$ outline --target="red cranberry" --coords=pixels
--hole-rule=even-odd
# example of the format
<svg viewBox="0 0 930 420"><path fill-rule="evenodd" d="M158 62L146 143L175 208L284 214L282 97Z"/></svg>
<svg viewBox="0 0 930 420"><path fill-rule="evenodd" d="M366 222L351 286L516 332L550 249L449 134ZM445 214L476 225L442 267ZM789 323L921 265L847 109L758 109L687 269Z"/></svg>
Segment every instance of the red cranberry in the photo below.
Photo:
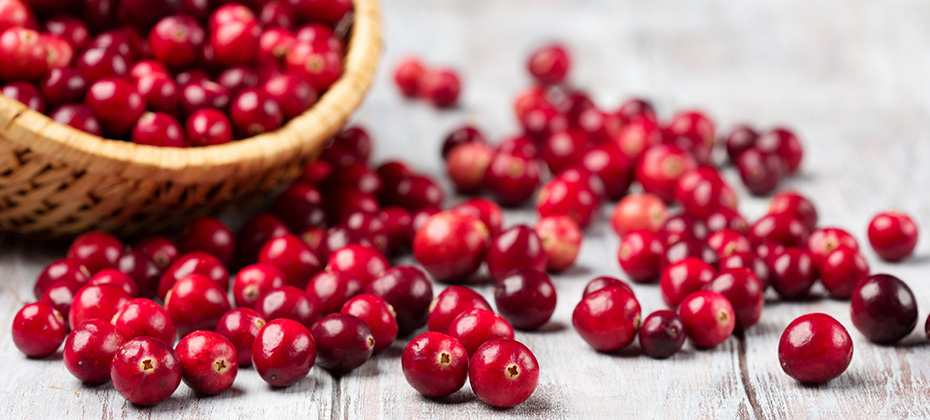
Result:
<svg viewBox="0 0 930 420"><path fill-rule="evenodd" d="M784 162L788 173L796 173L799 169L803 156L803 148L798 138L789 129L778 127L759 137L755 144L763 152L776 156Z"/></svg>
<svg viewBox="0 0 930 420"><path fill-rule="evenodd" d="M260 63L273 63L277 68L282 65L287 54L293 47L297 43L297 39L294 33L287 29L279 27L266 27L259 39L257 55L257 61ZM270 3L265 6L270 6L275 3Z"/></svg>
<svg viewBox="0 0 930 420"><path fill-rule="evenodd" d="M697 161L703 164L710 163L710 157L716 138L714 124L706 115L699 111L687 111L677 113L665 129L664 138L665 143L676 145L691 153Z"/></svg>
<svg viewBox="0 0 930 420"><path fill-rule="evenodd" d="M100 123L89 106L78 104L69 104L58 107L49 114L49 118L56 122L63 124L96 136L102 136L103 132Z"/></svg>
<svg viewBox="0 0 930 420"><path fill-rule="evenodd" d="M188 67L198 61L205 42L206 34L203 27L193 17L184 15L175 15L161 19L153 28L148 38L154 57L160 62L177 69Z"/></svg>
<svg viewBox="0 0 930 420"><path fill-rule="evenodd" d="M317 91L306 81L292 74L283 74L269 78L264 84L262 88L263 92L273 101L279 104L285 120L291 119L300 115L311 107L317 101L318 95Z"/></svg>
<svg viewBox="0 0 930 420"><path fill-rule="evenodd" d="M535 192L540 180L540 172L539 163L535 160L509 153L503 153L498 150L494 155L489 165L485 178L485 184L498 203L504 206L517 206L527 201Z"/></svg>
<svg viewBox="0 0 930 420"><path fill-rule="evenodd" d="M738 202L735 192L720 175L716 168L702 166L684 173L678 181L675 193L675 198L682 206L686 212L701 218L704 218L721 208L737 208Z"/></svg>
<svg viewBox="0 0 930 420"><path fill-rule="evenodd" d="M918 227L909 215L894 211L888 211L875 216L870 223L868 229L868 239L874 251L884 260L893 262L903 260L912 254L918 241Z"/></svg>
<svg viewBox="0 0 930 420"><path fill-rule="evenodd" d="M186 84L181 84L181 110L184 115L191 115L201 109L209 108L219 110L225 112L229 107L231 99L230 93L224 88L218 84L207 80L193 81Z"/></svg>
<svg viewBox="0 0 930 420"><path fill-rule="evenodd" d="M111 367L111 376L114 387L118 393L133 404L144 406L156 405L170 397L180 384L182 377L180 362L171 347L157 338L147 337L140 337L135 339L127 341L114 356Z"/></svg>
<svg viewBox="0 0 930 420"><path fill-rule="evenodd" d="M197 251L205 252L216 257L224 264L229 264L234 254L235 242L231 231L227 226L217 219L203 216L193 219L186 226L179 236L177 242L180 251L185 254Z"/></svg>
<svg viewBox="0 0 930 420"><path fill-rule="evenodd" d="M262 247L271 239L289 234L290 232L286 225L278 218L268 213L261 213L254 216L245 223L240 229L235 241L238 260L241 263L250 263L255 262Z"/></svg>
<svg viewBox="0 0 930 420"><path fill-rule="evenodd" d="M344 167L338 168L328 177L324 191L337 191L347 189L352 189L367 194L378 195L383 188L383 184L377 173L366 164L361 162L358 162Z"/></svg>
<svg viewBox="0 0 930 420"><path fill-rule="evenodd" d="M175 328L166 310L151 300L143 298L137 298L129 301L115 314L111 322L125 339L129 340L137 337L146 336L157 338L170 345L175 341Z"/></svg>
<svg viewBox="0 0 930 420"><path fill-rule="evenodd" d="M262 30L259 21L249 9L241 5L227 4L216 10L210 20L210 32L207 44L212 48L217 63L224 66L248 65L252 63L257 51ZM225 13L230 13L233 17L224 21L219 18Z"/></svg>
<svg viewBox="0 0 930 420"><path fill-rule="evenodd" d="M275 130L281 126L284 120L284 115L278 103L262 90L255 88L248 88L238 94L231 104L230 115L233 126L238 136L242 138L250 137Z"/></svg>
<svg viewBox="0 0 930 420"><path fill-rule="evenodd" d="M627 292L635 298L635 293L629 284L619 279L607 276L602 276L591 280L586 286L583 292L583 297L605 288L610 287L618 287Z"/></svg>
<svg viewBox="0 0 930 420"><path fill-rule="evenodd" d="M656 359L664 359L672 356L681 349L687 336L685 332L684 325L679 317L672 310L659 310L646 317L638 334L640 345L646 355Z"/></svg>
<svg viewBox="0 0 930 420"><path fill-rule="evenodd" d="M258 261L277 267L285 276L286 284L300 288L305 288L311 277L322 269L322 265L319 259L301 239L296 236L289 234L270 239L259 252Z"/></svg>
<svg viewBox="0 0 930 420"><path fill-rule="evenodd" d="M743 331L756 324L761 316L764 304L764 285L750 269L744 268L722 270L711 282L704 286L704 289L719 293L728 299L732 306L736 317L736 331Z"/></svg>
<svg viewBox="0 0 930 420"><path fill-rule="evenodd" d="M311 21L332 24L338 23L348 12L352 7L352 2L348 0L284 0L283 5L297 17L306 21Z"/></svg>
<svg viewBox="0 0 930 420"><path fill-rule="evenodd" d="M132 288L125 289L131 295L135 295L147 298L153 298L157 296L157 289L162 275L162 271L148 255L141 251L137 250L133 250L126 253L118 262L118 270L126 274L131 281L126 284ZM133 286L138 292L133 293Z"/></svg>
<svg viewBox="0 0 930 420"><path fill-rule="evenodd" d="M477 308L459 314L449 326L449 335L459 341L465 348L469 355L473 355L479 346L490 340L501 338L513 339L514 335L513 327L501 316L489 310Z"/></svg>
<svg viewBox="0 0 930 420"><path fill-rule="evenodd" d="M192 145L201 147L223 144L227 143L233 140L233 136L231 123L224 113L214 109L202 109L196 111L188 117L185 127L185 132L188 140Z"/></svg>
<svg viewBox="0 0 930 420"><path fill-rule="evenodd" d="M149 110L159 112L174 114L179 106L181 98L180 93L180 88L174 80L169 76L165 74L156 73L141 76L135 80L135 86L138 92L144 99Z"/></svg>
<svg viewBox="0 0 930 420"><path fill-rule="evenodd" d="M128 133L145 111L145 101L132 84L122 79L110 78L104 78L93 83L88 90L86 101L103 124L104 130L111 135L119 136Z"/></svg>
<svg viewBox="0 0 930 420"><path fill-rule="evenodd" d="M225 267L215 256L201 252L192 252L194 253L186 254L179 258L165 271L160 280L158 286L158 296L164 299L170 289L182 278L191 274L198 274L204 276L209 279L224 290L229 289L229 280L228 273Z"/></svg>
<svg viewBox="0 0 930 420"><path fill-rule="evenodd" d="M457 191L463 194L477 194L484 185L485 174L494 154L492 148L485 143L472 142L463 144L452 149L446 158L446 171Z"/></svg>
<svg viewBox="0 0 930 420"><path fill-rule="evenodd" d="M252 359L255 369L266 382L275 387L286 387L298 382L307 375L315 363L317 352L317 348L315 340L308 328L297 322L287 319L279 319L267 323L256 335L252 348Z"/></svg>
<svg viewBox="0 0 930 420"><path fill-rule="evenodd" d="M35 17L31 9L20 0L7 0L0 2L0 33L7 29L16 27L29 28L34 28L37 26ZM56 18L53 20L58 20L61 18ZM85 29L85 38L86 36L86 27Z"/></svg>
<svg viewBox="0 0 930 420"><path fill-rule="evenodd" d="M713 233L708 237L707 242L708 246L716 252L719 258L724 258L734 253L743 252L751 252L753 247L746 235L736 230L727 228Z"/></svg>
<svg viewBox="0 0 930 420"><path fill-rule="evenodd" d="M466 287L460 286L450 286L441 292L429 306L428 326L430 331L448 333L450 324L460 314L468 311L472 309L482 309L491 310L491 307L483 297L474 291Z"/></svg>
<svg viewBox="0 0 930 420"><path fill-rule="evenodd" d="M765 263L770 265L773 260L777 257L781 255L786 251L786 247L780 244L773 242L766 242L756 247L756 253L759 259L763 260Z"/></svg>
<svg viewBox="0 0 930 420"><path fill-rule="evenodd" d="M800 219L787 215L777 215L769 214L764 216L751 225L748 234L749 240L756 246L766 242L773 242L781 244L787 247L799 247L804 245L810 233Z"/></svg>
<svg viewBox="0 0 930 420"><path fill-rule="evenodd" d="M327 270L345 272L357 278L366 286L383 273L383 272L391 266L387 259L375 249L369 247L357 245L350 245L333 253L328 260L326 267Z"/></svg>
<svg viewBox="0 0 930 420"><path fill-rule="evenodd" d="M414 236L416 231L419 231L432 216L442 211L439 207L427 207L413 212L412 217L412 222L411 224L414 231Z"/></svg>
<svg viewBox="0 0 930 420"><path fill-rule="evenodd" d="M768 266L765 261L754 252L737 252L721 258L718 265L721 272L729 269L742 268L750 269L760 281L764 290L770 285L770 271Z"/></svg>
<svg viewBox="0 0 930 420"><path fill-rule="evenodd" d="M396 67L394 71L394 81L403 95L409 98L413 98L418 96L421 90L421 86L424 78L428 70L418 58L410 57L402 60Z"/></svg>
<svg viewBox="0 0 930 420"><path fill-rule="evenodd" d="M434 180L426 176L418 175L413 175L400 180L395 186L385 183L389 198L388 204L397 205L403 207L412 212L429 207L440 207L445 199L444 193L440 185Z"/></svg>
<svg viewBox="0 0 930 420"><path fill-rule="evenodd" d="M583 297L574 310L572 318L573 325L576 330L586 342L597 350L606 352L619 350L629 345L634 340L641 321L640 314L640 305L634 296L619 287L606 287Z"/></svg>
<svg viewBox="0 0 930 420"><path fill-rule="evenodd" d="M483 198L472 198L457 205L450 210L453 212L463 214L477 218L483 222L492 237L496 236L500 232L503 218L503 212L500 206L493 201Z"/></svg>
<svg viewBox="0 0 930 420"><path fill-rule="evenodd" d="M798 381L808 383L819 383L826 382L837 377L844 372L850 363L853 355L853 343L846 329L837 321L828 315L820 313L811 313L795 319L785 330L779 342L779 361L784 372Z"/></svg>
<svg viewBox="0 0 930 420"><path fill-rule="evenodd" d="M317 91L321 92L326 90L342 75L342 58L341 51L322 40L309 42L298 40L285 58L285 70L303 77L310 82Z"/></svg>
<svg viewBox="0 0 930 420"><path fill-rule="evenodd" d="M353 189L351 190L333 191L329 193L325 205L325 215L332 223L336 224L345 223L348 215L357 212L376 214L380 211L380 206L374 195L364 193ZM303 216L308 219L307 224L316 223L314 226L319 226L324 224L325 218L312 213L308 216Z"/></svg>
<svg viewBox="0 0 930 420"><path fill-rule="evenodd" d="M0 88L0 94L17 101L25 105L29 108L40 113L45 113L45 102L43 96L35 86L27 82L13 82Z"/></svg>
<svg viewBox="0 0 930 420"><path fill-rule="evenodd" d="M650 282L656 279L660 273L660 267L665 251L665 246L658 233L647 230L635 230L623 236L618 252L618 260L621 267L632 280L638 282Z"/></svg>
<svg viewBox="0 0 930 420"><path fill-rule="evenodd" d="M547 45L536 50L532 53L528 61L527 66L530 73L539 83L546 84L558 84L564 82L570 69L571 61L566 49L562 44L555 43Z"/></svg>
<svg viewBox="0 0 930 420"><path fill-rule="evenodd" d="M806 296L816 280L816 271L811 256L808 252L798 248L787 248L783 253L773 258L770 264L772 286L781 297L787 299L796 299Z"/></svg>
<svg viewBox="0 0 930 420"><path fill-rule="evenodd" d="M291 286L282 286L266 292L259 298L254 307L255 311L264 319L269 321L281 318L291 319L301 323L309 328L320 316L320 313L316 303L308 294L301 289Z"/></svg>
<svg viewBox="0 0 930 420"><path fill-rule="evenodd" d="M115 268L124 251L123 245L115 236L102 232L89 232L78 237L73 241L67 253L68 257L86 268L91 275L105 268Z"/></svg>
<svg viewBox="0 0 930 420"><path fill-rule="evenodd" d="M487 144L487 138L483 132L477 127L470 125L465 125L453 131L444 139L442 149L442 156L444 159L448 159L449 153L455 148L461 145L471 143L478 143Z"/></svg>
<svg viewBox="0 0 930 420"><path fill-rule="evenodd" d="M173 116L162 113L155 113L147 112L140 117L132 131L131 136L133 143L144 145L167 147L177 147L181 148L188 147L189 144L184 136L184 132L180 124Z"/></svg>
<svg viewBox="0 0 930 420"><path fill-rule="evenodd" d="M90 278L87 284L90 285L112 285L118 287L127 293L131 298L139 297L138 288L133 279L128 275L117 269L105 269L98 272Z"/></svg>
<svg viewBox="0 0 930 420"><path fill-rule="evenodd" d="M69 313L71 304L75 295L81 287L79 284L66 281L59 281L46 288L43 293L39 298L39 302L45 303L50 305L61 314L65 314Z"/></svg>
<svg viewBox="0 0 930 420"><path fill-rule="evenodd" d="M467 352L459 341L442 333L434 332L427 332L418 336L409 342L402 353L402 369L407 382L415 389L422 394L433 398L441 398L451 395L463 387L467 378L469 361Z"/></svg>
<svg viewBox="0 0 930 420"><path fill-rule="evenodd" d="M85 321L99 319L110 321L114 316L131 298L127 293L117 286L111 285L101 285L99 286L86 286L80 289L74 296L68 315L68 324L71 329Z"/></svg>
<svg viewBox="0 0 930 420"><path fill-rule="evenodd" d="M744 151L755 145L759 136L758 132L748 125L736 125L730 132L726 138L725 143L727 154L731 161L735 162L740 154Z"/></svg>
<svg viewBox="0 0 930 420"><path fill-rule="evenodd" d="M299 236L308 246L312 252L318 255L323 259L328 259L330 252L328 245L328 231L324 229L316 227L312 227L301 232Z"/></svg>
<svg viewBox="0 0 930 420"><path fill-rule="evenodd" d="M222 393L231 387L237 375L239 366L237 351L231 341L222 335L212 331L196 331L181 339L177 344L176 351L181 366L182 378L185 384L199 394L208 395L214 395Z"/></svg>
<svg viewBox="0 0 930 420"><path fill-rule="evenodd" d="M692 293L683 299L678 309L678 315L681 319L688 336L698 348L712 348L724 342L733 333L736 323L736 317L733 307L727 298L719 293L705 290Z"/></svg>
<svg viewBox="0 0 930 420"><path fill-rule="evenodd" d="M699 290L711 282L715 275L715 270L711 265L697 258L689 257L668 265L662 273L660 280L660 286L662 295L664 302L671 308L675 308L687 296L694 292Z"/></svg>
<svg viewBox="0 0 930 420"><path fill-rule="evenodd" d="M340 313L357 317L365 323L369 328L375 340L374 352L379 352L389 347L397 336L398 332L398 325L393 307L381 297L377 295L369 293L364 293L350 299L342 306Z"/></svg>
<svg viewBox="0 0 930 420"><path fill-rule="evenodd" d="M669 265L686 258L692 257L700 259L714 267L719 263L719 258L714 250L704 243L696 240L687 239L667 247L661 259L659 269L663 270Z"/></svg>
<svg viewBox="0 0 930 420"><path fill-rule="evenodd" d="M528 108L519 119L521 125L526 136L536 141L542 141L552 133L565 130L569 127L568 117L553 105L547 102L535 105Z"/></svg>
<svg viewBox="0 0 930 420"><path fill-rule="evenodd" d="M621 151L633 161L638 161L647 149L662 142L663 136L662 132L653 115L652 117L634 117L624 126L613 140L620 146Z"/></svg>
<svg viewBox="0 0 930 420"><path fill-rule="evenodd" d="M859 251L843 246L831 252L824 261L819 270L821 281L828 292L833 298L848 299L852 296L854 288L863 280L869 276L870 268L865 258Z"/></svg>
<svg viewBox="0 0 930 420"><path fill-rule="evenodd" d="M462 87L458 73L452 69L434 69L426 72L422 78L420 84L419 95L430 102L435 106L439 108L445 108L454 107L458 101Z"/></svg>
<svg viewBox="0 0 930 420"><path fill-rule="evenodd" d="M209 278L200 274L190 274L178 280L166 295L164 305L179 335L184 336L195 330L213 330L222 316L231 308L225 291Z"/></svg>
<svg viewBox="0 0 930 420"><path fill-rule="evenodd" d="M236 306L242 307L253 308L261 297L273 289L281 287L285 285L285 278L283 273L278 269L272 265L259 263L247 266L240 270L235 277L233 284L232 292Z"/></svg>
<svg viewBox="0 0 930 420"><path fill-rule="evenodd" d="M523 118L528 111L532 108L540 106L551 105L548 96L548 91L547 87L540 85L533 85L519 93L513 104L514 112L518 120Z"/></svg>
<svg viewBox="0 0 930 420"><path fill-rule="evenodd" d="M76 59L75 66L81 73L90 85L100 80L108 78L121 78L127 75L129 65L127 56L111 48L96 47L98 48L86 48Z"/></svg>
<svg viewBox="0 0 930 420"><path fill-rule="evenodd" d="M279 195L275 200L272 206L273 213L294 231L302 231L311 227L324 227L326 223L326 218L321 209L322 195L319 189L311 185L298 182L293 184Z"/></svg>
<svg viewBox="0 0 930 420"><path fill-rule="evenodd" d="M584 155L590 147L589 138L584 132L576 129L563 130L555 131L546 136L542 145L542 156L553 174L559 174L564 170L576 165L581 161Z"/></svg>
<svg viewBox="0 0 930 420"><path fill-rule="evenodd" d="M575 221L566 216L549 216L541 218L534 229L540 239L547 258L546 270L550 272L560 272L566 270L574 264L580 250L583 237L581 229Z"/></svg>
<svg viewBox="0 0 930 420"><path fill-rule="evenodd" d="M68 328L62 315L50 305L46 303L39 302L26 305L18 311L14 318L11 330L14 343L19 350L29 357L38 358L45 357L55 352L61 345L68 333Z"/></svg>
<svg viewBox="0 0 930 420"><path fill-rule="evenodd" d="M707 239L708 235L708 229L705 223L700 219L692 215L683 213L669 216L658 232L664 238L665 244L670 245L674 244L682 240L696 240L703 241Z"/></svg>
<svg viewBox="0 0 930 420"><path fill-rule="evenodd" d="M317 345L317 365L335 374L347 373L361 366L371 357L375 344L375 340L368 326L360 319L354 316L340 313L336 313L325 316L312 325L311 330Z"/></svg>
<svg viewBox="0 0 930 420"><path fill-rule="evenodd" d="M876 274L860 282L852 293L851 306L851 319L856 328L871 341L884 344L894 343L909 335L917 324L918 312L915 298L909 287L901 280L893 276L885 274Z"/></svg>
<svg viewBox="0 0 930 420"><path fill-rule="evenodd" d="M74 259L68 258L62 258L54 261L45 267L38 277L33 291L36 298L41 297L46 290L56 283L63 282L71 283L77 285L82 286L87 284L91 276L87 270L81 263Z"/></svg>
<svg viewBox="0 0 930 420"><path fill-rule="evenodd" d="M745 219L737 210L729 208L721 208L704 218L704 222L708 231L713 232L721 230L726 228L730 228L742 232L748 232L749 228L749 225Z"/></svg>
<svg viewBox="0 0 930 420"><path fill-rule="evenodd" d="M846 246L859 251L859 245L855 238L845 230L838 228L827 227L814 230L809 236L806 243L806 250L809 252L815 267L821 267L830 252L842 246Z"/></svg>
<svg viewBox="0 0 930 420"><path fill-rule="evenodd" d="M0 33L0 56L4 57L4 66L0 67L0 80L14 81L19 80L34 80L42 77L48 69L47 50L39 33L31 29L12 27Z"/></svg>
<svg viewBox="0 0 930 420"><path fill-rule="evenodd" d="M777 215L785 215L796 218L801 221L808 231L815 229L818 221L818 213L813 203L804 196L794 191L784 191L778 193L773 196L769 203L768 214Z"/></svg>
<svg viewBox="0 0 930 420"><path fill-rule="evenodd" d="M626 195L633 180L634 161L624 154L616 142L606 142L595 146L586 152L581 160L581 165L586 169L600 178L604 185L606 198L617 201Z"/></svg>
<svg viewBox="0 0 930 420"><path fill-rule="evenodd" d="M483 401L491 406L503 408L515 406L527 400L533 393L538 385L539 375L539 365L534 355L525 345L511 339L495 339L487 342L477 349L470 362L469 369L469 378L473 392Z"/></svg>
<svg viewBox="0 0 930 420"><path fill-rule="evenodd" d="M394 206L382 209L378 216L385 226L387 237L387 245L388 253L392 255L401 255L406 253L412 249L412 242L415 233L412 226L413 220L412 214L407 210L400 207Z"/></svg>
<svg viewBox="0 0 930 420"><path fill-rule="evenodd" d="M313 297L317 305L319 313L323 315L338 312L349 299L363 292L364 286L361 281L346 272L332 271L322 271L311 278L306 290L307 294Z"/></svg>
<svg viewBox="0 0 930 420"><path fill-rule="evenodd" d="M294 26L294 17L282 2L273 1L264 4L260 10L259 19L263 26L267 28L290 28Z"/></svg>
<svg viewBox="0 0 930 420"><path fill-rule="evenodd" d="M177 260L180 254L175 244L170 240L166 238L157 236L153 236L144 239L136 243L133 248L144 253L161 269L166 269Z"/></svg>
<svg viewBox="0 0 930 420"><path fill-rule="evenodd" d="M535 161L539 156L538 145L538 141L527 136L522 135L508 138L501 142L496 149L496 153L499 154L503 153L512 155Z"/></svg>
<svg viewBox="0 0 930 420"><path fill-rule="evenodd" d="M612 227L618 235L623 236L630 232L643 229L655 232L661 228L668 218L667 208L663 201L656 195L645 193L628 195L619 202L614 209L610 219Z"/></svg>
<svg viewBox="0 0 930 420"><path fill-rule="evenodd" d="M666 202L671 202L674 198L675 192L679 178L686 172L697 167L697 162L689 153L674 145L660 144L646 149L636 168L636 179L642 184L645 191L656 195Z"/></svg>
<svg viewBox="0 0 930 420"><path fill-rule="evenodd" d="M571 180L563 176L557 176L545 184L540 191L536 203L537 211L541 217L561 215L570 217L581 227L587 227L594 219L601 203L600 196L583 181Z"/></svg>
<svg viewBox="0 0 930 420"><path fill-rule="evenodd" d="M368 285L366 292L381 296L396 311L395 315L398 326L398 334L406 335L426 324L433 293L431 284L420 269L410 266L397 266L386 270L383 274Z"/></svg>
<svg viewBox="0 0 930 420"><path fill-rule="evenodd" d="M489 232L482 222L476 218L455 212L448 211L439 213L429 218L427 222L417 231L413 241L413 252L416 259L436 280L444 282L458 281L466 278L476 271L484 260L489 244Z"/></svg>
<svg viewBox="0 0 930 420"><path fill-rule="evenodd" d="M252 365L252 346L260 330L266 325L266 321L253 310L249 308L236 308L229 311L221 317L215 329L215 331L228 339L236 349L238 361L238 365L243 367Z"/></svg>
<svg viewBox="0 0 930 420"><path fill-rule="evenodd" d="M541 241L533 229L523 225L519 225L504 231L493 240L489 248L487 258L487 264L492 278L498 282L514 271L523 268L530 268L540 271L544 271L547 264L547 258Z"/></svg>
<svg viewBox="0 0 930 420"><path fill-rule="evenodd" d="M785 164L778 156L764 153L756 147L752 147L740 153L735 163L741 178L744 184L751 194L759 196L766 195L774 191L786 171Z"/></svg>
<svg viewBox="0 0 930 420"><path fill-rule="evenodd" d="M494 290L495 301L499 312L516 328L522 330L535 330L541 327L551 318L556 306L556 291L549 277L544 273L530 269L523 269L513 273L499 282Z"/></svg>
<svg viewBox="0 0 930 420"><path fill-rule="evenodd" d="M334 137L332 145L323 152L323 159L330 161L337 167L341 167L348 166L354 163L367 163L372 153L373 146L373 142L367 130L356 124L345 129ZM379 175L385 183L392 181L400 182L400 179L388 178L384 177L379 170ZM339 151L339 159L334 159L334 156L328 156L326 152L334 152ZM389 182L392 184L396 182Z"/></svg>
<svg viewBox="0 0 930 420"><path fill-rule="evenodd" d="M92 27L112 27L115 23L115 11L116 5L114 1L110 0L81 0L82 10L82 19Z"/></svg>
<svg viewBox="0 0 930 420"><path fill-rule="evenodd" d="M137 80L146 76L166 76L170 77L170 73L162 62L152 59L145 59L135 62L130 68L129 73L131 80Z"/></svg>
<svg viewBox="0 0 930 420"><path fill-rule="evenodd" d="M78 326L68 335L64 345L63 358L66 367L75 377L83 382L93 384L101 384L110 381L110 371L113 358L126 340L118 330L108 322L104 320L93 320L85 322Z"/></svg>

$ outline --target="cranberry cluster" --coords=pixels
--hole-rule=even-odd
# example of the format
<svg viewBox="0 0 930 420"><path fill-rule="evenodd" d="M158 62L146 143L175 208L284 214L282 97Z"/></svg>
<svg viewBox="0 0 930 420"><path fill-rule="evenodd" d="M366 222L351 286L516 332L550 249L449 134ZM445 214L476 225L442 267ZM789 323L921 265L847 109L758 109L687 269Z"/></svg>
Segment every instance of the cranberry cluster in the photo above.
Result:
<svg viewBox="0 0 930 420"><path fill-rule="evenodd" d="M408 98L419 98L427 101L438 108L450 108L456 106L461 92L461 80L457 72L450 68L429 68L417 57L409 57L400 62L395 69L394 78L396 84L402 95Z"/></svg>
<svg viewBox="0 0 930 420"><path fill-rule="evenodd" d="M0 67L0 92L59 122L98 136L126 139L138 144L171 147L210 146L273 131L311 107L320 95L341 76L345 43L334 31L351 9L350 0L302 0L229 2L130 0L109 1L79 0L0 0L0 59L5 64Z"/></svg>

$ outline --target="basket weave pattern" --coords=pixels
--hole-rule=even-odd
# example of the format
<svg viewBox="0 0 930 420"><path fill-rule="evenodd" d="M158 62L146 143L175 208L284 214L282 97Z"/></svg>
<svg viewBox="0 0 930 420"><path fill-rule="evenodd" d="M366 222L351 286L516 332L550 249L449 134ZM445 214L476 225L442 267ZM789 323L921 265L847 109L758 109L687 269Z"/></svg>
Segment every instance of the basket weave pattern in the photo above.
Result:
<svg viewBox="0 0 930 420"><path fill-rule="evenodd" d="M127 234L155 231L179 224L193 216L210 213L267 191L296 178L305 164L318 156L325 144L343 125L351 112L358 106L373 80L381 47L380 16L376 0L354 0L354 18L341 78L328 90L312 108L277 131L222 145L187 149L162 148L103 139L55 122L18 102L0 95L0 229L33 236L68 236L95 229Z"/></svg>

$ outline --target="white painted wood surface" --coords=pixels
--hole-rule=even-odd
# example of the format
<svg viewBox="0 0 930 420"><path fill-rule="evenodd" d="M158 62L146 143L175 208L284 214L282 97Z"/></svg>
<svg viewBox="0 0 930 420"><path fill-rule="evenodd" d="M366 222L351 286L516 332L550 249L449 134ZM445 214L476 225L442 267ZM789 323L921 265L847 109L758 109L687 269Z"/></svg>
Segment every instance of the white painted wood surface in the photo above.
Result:
<svg viewBox="0 0 930 420"><path fill-rule="evenodd" d="M924 194L930 182L930 91L926 77L930 72L930 3L923 1L762 0L753 2L662 0L643 2L628 0L476 0L470 1L384 0L386 56L376 86L356 117L376 135L378 159L401 156L427 172L440 173L439 140L448 130L465 121L477 122L497 139L516 130L510 109L513 95L529 81L522 68L529 48L551 38L567 41L576 56L572 80L591 91L602 105L612 108L628 95L642 94L655 100L664 118L679 108L697 106L709 111L722 128L743 120L763 126L781 122L797 128L807 149L802 176L783 184L813 196L825 224L845 226L865 245L865 230L872 213L893 206L913 213L925 229L930 229L930 199ZM599 418L690 419L713 418L930 418L930 348L921 330L930 305L930 245L921 239L916 257L900 265L882 264L870 250L865 251L873 270L901 276L915 291L922 316L916 331L896 347L870 345L851 325L846 302L822 299L799 303L768 302L759 325L715 349L697 352L689 345L671 360L655 361L641 355L635 346L616 355L596 354L572 331L570 316L587 280L597 275L622 275L614 257L619 242L603 220L588 229L577 267L555 278L560 300L552 322L540 333L516 333L535 353L542 368L539 387L529 402L509 410L494 410L475 399L468 386L448 399L437 402L420 397L403 379L398 358L405 343L400 341L353 373L337 380L317 367L299 385L272 391L251 368L241 371L233 389L215 398L196 398L183 384L170 400L153 408L139 409L121 399L111 386L86 387L69 375L57 355L47 360L27 360L13 347L8 330L14 314L31 295L32 283L43 266L66 251L62 244L32 243L0 235L0 418L172 418L195 419L254 418L333 418L370 419ZM800 386L781 372L777 358L777 342L784 327L798 315L816 311L830 313L848 327L856 345L854 359L846 374L824 386ZM390 81L390 67L406 53L416 53L431 62L459 67L465 75L464 105L458 110L440 113L423 104L402 101ZM656 285L635 285L645 314L663 307ZM765 201L747 198L741 188L741 210L751 218L761 216ZM507 212L505 223L533 222L535 214L530 209ZM478 288L490 298L488 286Z"/></svg>

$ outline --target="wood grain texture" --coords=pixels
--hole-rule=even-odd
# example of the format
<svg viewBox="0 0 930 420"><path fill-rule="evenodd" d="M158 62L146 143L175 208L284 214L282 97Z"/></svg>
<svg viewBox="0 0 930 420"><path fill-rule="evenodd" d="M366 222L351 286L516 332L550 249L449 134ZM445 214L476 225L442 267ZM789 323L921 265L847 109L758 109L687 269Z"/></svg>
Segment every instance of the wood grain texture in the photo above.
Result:
<svg viewBox="0 0 930 420"><path fill-rule="evenodd" d="M875 212L890 207L905 209L930 228L930 200L924 193L930 179L928 128L930 124L930 56L925 52L930 33L930 3L917 1L896 2L771 0L749 2L661 0L646 2L611 0L468 1L386 0L383 4L386 55L372 91L355 119L369 126L377 139L377 158L401 157L413 162L419 169L438 174L440 138L465 120L478 123L497 139L517 131L510 107L513 96L529 81L522 68L528 50L549 38L565 40L572 48L577 62L572 78L610 109L627 96L639 94L654 98L664 118L678 109L697 106L709 111L722 128L744 120L764 127L783 122L798 129L807 151L802 175L783 184L813 196L825 224L845 226L864 244L867 222ZM0 358L0 418L268 418L307 417L359 419L603 418L682 419L725 418L805 419L836 418L930 418L930 349L919 328L898 347L870 345L850 324L848 303L823 299L785 304L770 296L760 325L711 351L697 351L690 346L670 360L655 361L640 355L636 346L613 356L594 352L572 330L570 317L586 281L597 275L623 276L614 258L619 241L602 220L588 229L578 266L555 278L560 300L552 321L541 333L516 333L536 354L543 369L538 390L527 403L509 410L494 410L476 400L468 387L442 402L422 398L405 383L398 359L405 343L400 341L352 374L336 379L316 367L298 386L271 391L251 368L242 371L233 390L215 398L195 398L184 385L167 403L141 410L123 401L109 386L85 387L72 378L58 360L26 360L11 343L8 327L43 265L65 252L60 244L37 244L0 236ZM782 331L794 317L811 312L828 312L848 327L855 343L855 355L847 374L823 386L801 386L782 373L777 360L777 343ZM440 113L421 103L402 101L391 82L390 67L409 52L421 55L431 63L459 67L466 77L463 107ZM870 249L864 250L874 271L894 273L910 284L918 299L921 327L930 307L930 245L922 239L916 257L897 266L881 263ZM656 285L635 285L645 315L663 307ZM749 199L730 169L726 174L740 191L742 211L753 220L764 212L764 200ZM506 213L506 224L535 221L533 211L526 209ZM489 298L489 286L476 287Z"/></svg>

